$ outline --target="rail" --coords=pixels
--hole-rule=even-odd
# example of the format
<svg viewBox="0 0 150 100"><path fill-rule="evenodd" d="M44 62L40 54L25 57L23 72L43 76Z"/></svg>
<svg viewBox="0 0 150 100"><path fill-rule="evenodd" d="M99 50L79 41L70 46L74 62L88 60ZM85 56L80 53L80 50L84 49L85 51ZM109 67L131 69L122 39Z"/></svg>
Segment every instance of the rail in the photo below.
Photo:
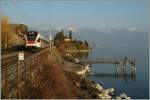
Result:
<svg viewBox="0 0 150 100"><path fill-rule="evenodd" d="M134 67L135 65L135 57L125 57L117 58L113 58L109 57L111 58L100 58L93 60L89 60L81 61L81 63L91 63L89 64L96 63L112 63L117 64L121 63L125 64L128 63L133 65Z"/></svg>
<svg viewBox="0 0 150 100"><path fill-rule="evenodd" d="M27 85L28 83L28 81L30 81L32 77L32 73L34 70L39 68L39 67L35 65L39 65L41 61L41 59L50 53L50 48L48 45L48 47L42 50L38 53L31 56L22 61L18 61L17 63L13 64L11 64L3 65L1 70L2 74L2 91L1 98L6 99L12 98L16 99L17 98L21 98L21 94L22 90L21 89L22 87ZM11 56L11 57L13 56L13 58L15 54Z"/></svg>

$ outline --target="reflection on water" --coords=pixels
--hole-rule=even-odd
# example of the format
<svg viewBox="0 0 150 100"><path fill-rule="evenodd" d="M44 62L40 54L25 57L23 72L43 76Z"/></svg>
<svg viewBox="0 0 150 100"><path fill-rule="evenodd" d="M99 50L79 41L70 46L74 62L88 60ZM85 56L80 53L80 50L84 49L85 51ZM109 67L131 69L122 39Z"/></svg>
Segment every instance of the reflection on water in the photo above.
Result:
<svg viewBox="0 0 150 100"><path fill-rule="evenodd" d="M133 79L131 80L136 81L136 75L130 74L124 74L126 75L121 74L117 75L116 74L102 73L94 73L94 77L96 77L108 79L113 79L113 78L117 79L122 80L126 83L129 79Z"/></svg>
<svg viewBox="0 0 150 100"><path fill-rule="evenodd" d="M130 66L131 68L131 73L127 73L127 67L130 67L126 65L127 66L121 66L123 65L116 64L114 69L115 71L115 73L108 73L110 74L106 73L94 73L94 76L97 77L114 78L124 80L124 82L128 82L127 81L129 78L133 80L134 81L136 81L136 70L132 68L132 66ZM72 56L81 60L86 60L88 58L89 54L89 52L72 52L72 54L71 52Z"/></svg>
<svg viewBox="0 0 150 100"><path fill-rule="evenodd" d="M127 65L127 69L124 69L128 72L124 75L118 74L117 76L115 73L115 66L112 64L92 64L92 70L94 71L94 75L93 76L89 76L88 78L96 82L100 82L105 84L104 85L106 88L113 87L116 89L116 94L118 94L118 95L122 92L124 92L128 94L131 98L137 99L149 98L149 73L149 68L148 61L149 63L148 56L148 49L146 48L133 47L129 49L128 49L125 47L113 48L98 48L96 52L88 53L76 53L77 56L75 57L78 57L83 60L90 59L92 59L104 57L114 57L131 56L135 56L136 58L136 69L137 67L136 73L132 72L132 66L128 65L130 66Z"/></svg>
<svg viewBox="0 0 150 100"><path fill-rule="evenodd" d="M95 75L89 77L89 79L90 79L97 82L102 82L106 88L110 87L114 87L116 92L116 94L121 94L119 93L124 92L128 94L131 98L137 99L149 98L149 67L148 63L149 61L148 52L148 48L134 47L128 47L130 48L124 47L112 47L110 48L97 48L96 52L93 52L89 54L89 59L93 59L101 57L114 57L131 56L135 56L136 60L136 69L137 69L135 74L132 74L132 66L128 65L130 66L127 65L127 71L126 75L120 75L116 76L115 73L115 66L111 64L92 64L92 70L94 70Z"/></svg>
<svg viewBox="0 0 150 100"><path fill-rule="evenodd" d="M122 80L126 83L128 79L133 79L131 80L136 81L136 70L134 65L134 69L132 65L131 66L118 64L115 64L114 72L115 71L114 73L103 73L105 72L101 73L95 73L94 71L94 76L97 77L110 78L108 79L114 78ZM71 53L74 57L79 59L82 60L86 60L88 57L89 56L89 52L74 52L72 53ZM127 67L131 67L131 73L128 73L129 71L128 72Z"/></svg>

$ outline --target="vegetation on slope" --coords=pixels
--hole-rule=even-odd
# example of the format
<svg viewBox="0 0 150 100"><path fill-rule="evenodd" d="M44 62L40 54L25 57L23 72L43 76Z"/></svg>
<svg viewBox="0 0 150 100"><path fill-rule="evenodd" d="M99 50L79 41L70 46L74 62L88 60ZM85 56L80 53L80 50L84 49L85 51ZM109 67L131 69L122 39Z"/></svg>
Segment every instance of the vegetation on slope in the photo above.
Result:
<svg viewBox="0 0 150 100"><path fill-rule="evenodd" d="M7 49L20 44L24 44L25 42L23 39L23 34L25 34L27 32L28 28L26 25L22 24L16 24L10 23L9 18L6 16L2 16L1 21L1 45L2 49Z"/></svg>
<svg viewBox="0 0 150 100"><path fill-rule="evenodd" d="M36 66L41 68L39 69L38 69L37 73L34 78L34 81L32 78L32 80L24 89L23 88L24 92L22 95L23 98L34 99L38 98L39 99L64 99L81 98L86 98L82 90L73 83L73 78L71 78L67 77L63 71L62 66L58 65L58 61L50 56L48 59L46 56L44 60L44 57L42 62L43 62L41 66Z"/></svg>
<svg viewBox="0 0 150 100"><path fill-rule="evenodd" d="M64 35L64 31L62 29L61 32L58 32L55 37L54 40L54 44L58 49L63 51L68 50L87 50L91 49L87 41L83 41L85 42L79 40L73 39L72 34L71 30L70 32L69 30L69 36Z"/></svg>

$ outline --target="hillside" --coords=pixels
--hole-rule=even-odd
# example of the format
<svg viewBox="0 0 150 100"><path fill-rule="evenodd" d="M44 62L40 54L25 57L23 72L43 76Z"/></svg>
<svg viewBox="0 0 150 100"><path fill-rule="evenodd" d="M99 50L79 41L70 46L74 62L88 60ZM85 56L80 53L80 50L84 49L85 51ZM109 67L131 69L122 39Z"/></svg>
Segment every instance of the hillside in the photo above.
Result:
<svg viewBox="0 0 150 100"><path fill-rule="evenodd" d="M51 55L46 55L42 58L41 63L41 64L36 67L40 68L36 71L38 73L33 75L35 75L35 77L34 78L30 80L27 86L25 86L22 93L23 93L21 97L23 98L34 99L70 99L75 99L88 98L85 94L83 90L79 87L74 84L75 80L74 81L74 77L70 77L72 76L71 72L70 74L63 71L63 65L60 65L61 60L63 60L61 57L61 53L59 53L55 48L51 53Z"/></svg>
<svg viewBox="0 0 150 100"><path fill-rule="evenodd" d="M3 51L5 48L5 50L9 48L13 48L12 47L17 45L24 44L25 42L23 38L23 34L25 34L27 32L28 28L26 25L22 24L17 24L11 23L8 17L7 16L3 16L1 20L1 30L2 28L1 35L1 39L2 47Z"/></svg>
<svg viewBox="0 0 150 100"><path fill-rule="evenodd" d="M90 50L91 49L88 42L87 41L83 41L75 39L72 37L72 32L70 31L68 36L64 34L64 33L63 29L62 31L57 33L54 38L54 44L58 49L62 51L71 50Z"/></svg>

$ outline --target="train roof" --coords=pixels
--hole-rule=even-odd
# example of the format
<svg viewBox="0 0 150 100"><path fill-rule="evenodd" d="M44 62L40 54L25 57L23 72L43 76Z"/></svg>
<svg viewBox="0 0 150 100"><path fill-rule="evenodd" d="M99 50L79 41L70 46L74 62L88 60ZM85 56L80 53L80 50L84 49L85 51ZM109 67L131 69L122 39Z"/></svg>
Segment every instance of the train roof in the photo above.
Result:
<svg viewBox="0 0 150 100"><path fill-rule="evenodd" d="M40 38L41 39L46 41L49 42L49 39L43 36L40 32L34 31L29 31L26 33L32 33L39 34Z"/></svg>
<svg viewBox="0 0 150 100"><path fill-rule="evenodd" d="M49 39L45 37L40 34L40 39L44 40L48 42L49 42Z"/></svg>
<svg viewBox="0 0 150 100"><path fill-rule="evenodd" d="M40 32L35 31L28 31L27 34L30 33L40 34L38 33Z"/></svg>

